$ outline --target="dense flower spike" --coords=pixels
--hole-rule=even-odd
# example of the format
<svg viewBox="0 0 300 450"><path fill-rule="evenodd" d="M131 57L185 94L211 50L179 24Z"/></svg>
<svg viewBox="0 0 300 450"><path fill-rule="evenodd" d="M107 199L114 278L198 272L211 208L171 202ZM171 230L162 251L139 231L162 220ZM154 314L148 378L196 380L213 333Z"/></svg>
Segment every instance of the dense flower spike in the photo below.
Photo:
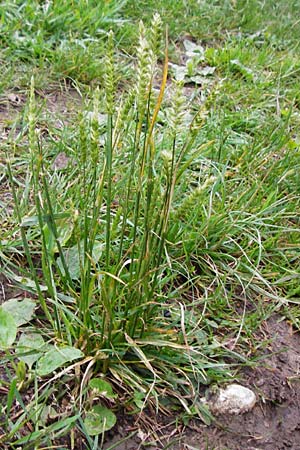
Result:
<svg viewBox="0 0 300 450"><path fill-rule="evenodd" d="M146 110L147 102L148 101L150 84L152 76L152 53L150 49L149 43L146 37L146 31L143 22L140 22L139 29L139 44L137 48L137 71L136 94L136 99L138 108L139 120L142 121Z"/></svg>
<svg viewBox="0 0 300 450"><path fill-rule="evenodd" d="M149 34L149 43L151 55L153 66L155 66L160 51L162 32L162 21L160 15L156 13L153 17Z"/></svg>
<svg viewBox="0 0 300 450"><path fill-rule="evenodd" d="M114 107L115 85L114 59L114 35L111 30L108 35L107 47L107 51L105 61L105 85L106 105L106 109L108 114L114 114Z"/></svg>
<svg viewBox="0 0 300 450"><path fill-rule="evenodd" d="M184 117L186 113L186 100L183 94L182 90L183 86L181 82L176 82L175 85L174 95L172 97L172 101L168 119L171 134L174 138L181 128Z"/></svg>

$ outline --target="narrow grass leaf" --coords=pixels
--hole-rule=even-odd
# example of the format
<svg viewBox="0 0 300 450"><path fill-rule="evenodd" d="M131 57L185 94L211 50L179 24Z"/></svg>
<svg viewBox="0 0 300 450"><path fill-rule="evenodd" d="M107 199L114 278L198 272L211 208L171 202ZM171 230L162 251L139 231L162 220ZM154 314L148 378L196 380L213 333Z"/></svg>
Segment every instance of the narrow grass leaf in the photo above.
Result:
<svg viewBox="0 0 300 450"><path fill-rule="evenodd" d="M17 440L18 441L13 442L13 445L19 445L37 441L45 436L55 432L64 429L68 430L67 429L77 421L79 417L79 415L74 415L76 416L69 417L53 424L48 427L41 430L35 431L30 434L29 435Z"/></svg>

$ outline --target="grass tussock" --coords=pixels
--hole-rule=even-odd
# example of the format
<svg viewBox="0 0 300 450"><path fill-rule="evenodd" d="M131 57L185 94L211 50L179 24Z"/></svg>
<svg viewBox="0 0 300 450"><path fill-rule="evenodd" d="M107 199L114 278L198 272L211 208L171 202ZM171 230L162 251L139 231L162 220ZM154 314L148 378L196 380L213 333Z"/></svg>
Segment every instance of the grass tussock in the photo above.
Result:
<svg viewBox="0 0 300 450"><path fill-rule="evenodd" d="M87 449L102 447L105 432L114 426L118 409L122 406L131 414L143 411L177 415L184 421L196 416L207 423L213 418L201 400L206 386L231 379L237 367L248 363L249 347L253 358L264 343L256 340L255 330L275 310L281 310L299 328L299 314L296 307L299 295L299 213L298 64L294 53L293 34L286 35L287 48L280 30L287 28L287 16L272 36L272 21L262 30L253 29L264 22L266 11L273 17L288 6L279 3L262 11L259 2L253 2L258 13L255 25L249 18L249 2L242 7L233 1L217 7L211 19L218 25L213 36L205 32L203 19L212 7L204 2L202 15L196 15L196 2L169 4L168 14L188 8L186 29L179 19L170 23L171 55L173 59L175 34L189 31L192 43L197 36L195 20L202 24L204 48L195 57L180 54L176 62L188 66L188 79L176 81L170 64L164 24L158 14L136 26L133 21L143 2L134 10L123 2L104 2L101 9L93 2L77 2L70 15L68 2L41 4L12 2L2 6L4 32L0 38L8 76L15 63L26 68L20 85L32 81L25 91L27 99L17 119L6 119L9 130L3 146L1 162L0 220L3 231L0 243L1 273L24 293L24 298L6 301L0 309L0 342L5 367L2 388L5 395L1 401L0 442L25 449L55 444L62 435L83 436ZM54 73L54 80L66 77L80 99L80 107L58 127L54 114L45 116L39 89ZM200 88L195 74L209 66L210 72L202 77ZM7 208L7 193L13 198L14 210ZM11 86L14 79L7 76L1 87ZM224 25L230 31L226 38L219 36ZM219 18L230 5L231 16ZM235 33L242 16L242 34ZM138 34L138 43L133 53L132 42ZM81 83L93 80L89 88ZM192 83L192 99L187 95ZM134 54L127 55L122 45ZM34 68L34 77L27 69Z"/></svg>

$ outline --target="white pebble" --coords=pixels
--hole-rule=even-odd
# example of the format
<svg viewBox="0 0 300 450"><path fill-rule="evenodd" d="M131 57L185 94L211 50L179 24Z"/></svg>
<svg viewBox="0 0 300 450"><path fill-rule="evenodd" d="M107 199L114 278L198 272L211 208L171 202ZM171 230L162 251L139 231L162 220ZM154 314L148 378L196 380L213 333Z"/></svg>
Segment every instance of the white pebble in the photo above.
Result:
<svg viewBox="0 0 300 450"><path fill-rule="evenodd" d="M221 389L213 400L209 401L208 404L212 412L216 414L241 414L246 412L252 409L256 402L256 397L253 391L248 388L236 384L228 385L225 389Z"/></svg>

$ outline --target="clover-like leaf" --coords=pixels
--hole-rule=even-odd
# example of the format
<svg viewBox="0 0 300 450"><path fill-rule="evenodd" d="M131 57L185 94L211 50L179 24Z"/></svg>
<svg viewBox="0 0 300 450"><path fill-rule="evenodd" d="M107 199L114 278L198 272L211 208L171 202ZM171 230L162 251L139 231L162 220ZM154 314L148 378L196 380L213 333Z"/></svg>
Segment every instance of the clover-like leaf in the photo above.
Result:
<svg viewBox="0 0 300 450"><path fill-rule="evenodd" d="M117 396L113 392L111 384L110 384L106 381L100 378L94 378L90 380L89 385L90 388L96 391L97 395L111 399L115 398Z"/></svg>
<svg viewBox="0 0 300 450"><path fill-rule="evenodd" d="M109 409L105 407L100 405L95 405L91 410L87 412L86 417L84 421L84 424L89 435L94 436L105 432L111 429L116 423L117 418L115 414Z"/></svg>

